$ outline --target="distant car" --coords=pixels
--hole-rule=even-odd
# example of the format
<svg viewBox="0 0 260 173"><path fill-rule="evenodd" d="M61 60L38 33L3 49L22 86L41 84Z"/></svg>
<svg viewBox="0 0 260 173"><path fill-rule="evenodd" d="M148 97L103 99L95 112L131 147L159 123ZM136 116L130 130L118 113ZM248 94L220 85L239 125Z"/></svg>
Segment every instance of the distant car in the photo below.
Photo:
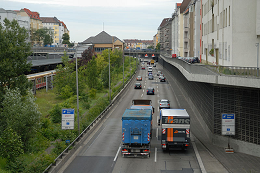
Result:
<svg viewBox="0 0 260 173"><path fill-rule="evenodd" d="M152 72L148 72L148 76L152 75Z"/></svg>
<svg viewBox="0 0 260 173"><path fill-rule="evenodd" d="M162 79L160 78L165 76L163 74L160 74L159 79Z"/></svg>
<svg viewBox="0 0 260 173"><path fill-rule="evenodd" d="M145 69L145 66L142 66L142 69Z"/></svg>
<svg viewBox="0 0 260 173"><path fill-rule="evenodd" d="M135 85L135 89L142 89L141 83L136 83Z"/></svg>
<svg viewBox="0 0 260 173"><path fill-rule="evenodd" d="M153 80L153 75L149 75L148 78L149 80Z"/></svg>
<svg viewBox="0 0 260 173"><path fill-rule="evenodd" d="M170 101L166 99L161 99L159 102L159 109L166 108L170 108Z"/></svg>
<svg viewBox="0 0 260 173"><path fill-rule="evenodd" d="M160 82L166 82L166 78L163 76L160 77Z"/></svg>
<svg viewBox="0 0 260 173"><path fill-rule="evenodd" d="M150 87L148 87L147 90L147 95L151 95L149 94L154 95L154 88Z"/></svg>
<svg viewBox="0 0 260 173"><path fill-rule="evenodd" d="M154 63L153 67L156 67L156 64Z"/></svg>
<svg viewBox="0 0 260 173"><path fill-rule="evenodd" d="M142 81L142 77L141 76L137 76L136 80L138 81Z"/></svg>
<svg viewBox="0 0 260 173"><path fill-rule="evenodd" d="M160 76L162 73L163 72L159 71L157 72L157 76Z"/></svg>

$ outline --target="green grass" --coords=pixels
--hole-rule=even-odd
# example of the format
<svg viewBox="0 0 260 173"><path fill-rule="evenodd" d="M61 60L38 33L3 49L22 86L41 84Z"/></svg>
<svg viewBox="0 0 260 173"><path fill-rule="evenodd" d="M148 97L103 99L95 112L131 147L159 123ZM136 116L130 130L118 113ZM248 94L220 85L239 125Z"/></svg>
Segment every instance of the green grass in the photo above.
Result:
<svg viewBox="0 0 260 173"><path fill-rule="evenodd" d="M38 104L38 109L42 114L45 118L48 114L49 110L51 110L53 106L64 101L65 100L60 99L55 95L54 90L48 90L48 92L47 93L45 89L40 89L42 90L37 90L36 93L35 97L37 98L36 101L37 106Z"/></svg>

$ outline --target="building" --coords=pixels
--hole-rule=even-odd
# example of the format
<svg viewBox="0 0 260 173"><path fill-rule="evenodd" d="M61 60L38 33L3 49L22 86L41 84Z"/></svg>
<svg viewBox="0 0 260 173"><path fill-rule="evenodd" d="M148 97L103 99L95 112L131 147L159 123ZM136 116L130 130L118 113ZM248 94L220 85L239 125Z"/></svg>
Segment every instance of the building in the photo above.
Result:
<svg viewBox="0 0 260 173"><path fill-rule="evenodd" d="M202 0L201 8L202 10L202 50L201 54L203 63L222 65L223 66L233 66L252 67L256 67L257 63L257 50L256 43L260 43L260 2L257 0L252 0L246 3L245 1L241 0L216 0L212 1L206 0ZM244 10L249 9L251 10Z"/></svg>
<svg viewBox="0 0 260 173"><path fill-rule="evenodd" d="M3 26L4 24L4 19L6 18L11 21L13 20L17 20L18 23L20 27L24 27L25 29L29 31L30 29L30 20L29 16L21 16L16 14L20 11L6 10L2 8L0 8L0 21ZM30 34L27 40L29 43L30 39Z"/></svg>
<svg viewBox="0 0 260 173"><path fill-rule="evenodd" d="M61 41L62 36L59 34L61 34L60 29L60 25L62 25L59 20L55 17L42 17L42 19L43 27L44 27L52 31L53 33L53 44L58 46L62 44L62 39ZM63 31L64 33L64 28Z"/></svg>
<svg viewBox="0 0 260 173"><path fill-rule="evenodd" d="M176 3L175 10L173 14L172 12L172 35L171 42L172 40L171 49L172 49L171 54L176 54L178 57L180 53L178 52L179 42L179 25L178 27L179 22L178 9L180 8L181 4L182 3Z"/></svg>
<svg viewBox="0 0 260 173"><path fill-rule="evenodd" d="M43 27L41 17L40 19L40 14L37 12L33 12L26 8L23 9L19 10L21 11L17 11L17 14L20 16L29 16L30 18L30 29L35 30L41 29Z"/></svg>
<svg viewBox="0 0 260 173"><path fill-rule="evenodd" d="M111 49L113 50L117 48L123 50L124 46L124 45L123 41L122 41L115 36L110 36L109 34L104 31L102 31L102 32L95 36L90 37L81 43L82 44L89 44L93 45L94 49L96 53L102 53L103 50L107 49Z"/></svg>
<svg viewBox="0 0 260 173"><path fill-rule="evenodd" d="M172 39L171 36L172 35L171 30L172 26L171 22L172 24L172 19L170 18L164 18L161 23L159 27L158 26L158 31L160 34L160 41L159 39L160 45L160 50L166 53L171 53L171 42L170 40Z"/></svg>

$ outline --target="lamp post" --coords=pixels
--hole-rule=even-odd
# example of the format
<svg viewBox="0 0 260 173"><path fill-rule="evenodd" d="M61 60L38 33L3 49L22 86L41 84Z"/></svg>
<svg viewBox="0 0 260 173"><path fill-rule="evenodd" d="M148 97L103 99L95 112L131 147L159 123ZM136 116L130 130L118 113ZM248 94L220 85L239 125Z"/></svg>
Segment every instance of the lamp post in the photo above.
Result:
<svg viewBox="0 0 260 173"><path fill-rule="evenodd" d="M77 110L78 124L78 133L80 136L80 128L79 121L80 123L79 118L79 101L78 86L78 74L77 59L77 52L78 44L76 47L76 81L77 95Z"/></svg>
<svg viewBox="0 0 260 173"><path fill-rule="evenodd" d="M122 54L123 58L123 89L124 87L124 50Z"/></svg>
<svg viewBox="0 0 260 173"><path fill-rule="evenodd" d="M111 96L110 83L111 83L110 80L110 49L108 49L109 53L109 103L111 103Z"/></svg>
<svg viewBox="0 0 260 173"><path fill-rule="evenodd" d="M257 78L259 75L259 65L258 67L259 59L258 61L259 57L259 43L256 43L255 45L257 48Z"/></svg>

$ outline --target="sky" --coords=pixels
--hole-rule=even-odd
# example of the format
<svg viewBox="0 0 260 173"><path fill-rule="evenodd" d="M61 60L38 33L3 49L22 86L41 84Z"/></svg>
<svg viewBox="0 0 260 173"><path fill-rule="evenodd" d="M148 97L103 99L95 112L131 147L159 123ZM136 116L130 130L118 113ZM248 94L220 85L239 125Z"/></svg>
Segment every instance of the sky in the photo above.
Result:
<svg viewBox="0 0 260 173"><path fill-rule="evenodd" d="M19 10L27 7L31 11L40 13L40 17L56 17L65 23L70 33L70 42L81 42L92 36L96 35L103 31L107 32L109 35L118 37L120 40L129 39L149 40L153 40L153 36L157 33L158 28L164 18L169 18L174 11L177 3L181 3L183 0L127 0L129 1L121 0L0 0L0 8L4 8L6 10Z"/></svg>

